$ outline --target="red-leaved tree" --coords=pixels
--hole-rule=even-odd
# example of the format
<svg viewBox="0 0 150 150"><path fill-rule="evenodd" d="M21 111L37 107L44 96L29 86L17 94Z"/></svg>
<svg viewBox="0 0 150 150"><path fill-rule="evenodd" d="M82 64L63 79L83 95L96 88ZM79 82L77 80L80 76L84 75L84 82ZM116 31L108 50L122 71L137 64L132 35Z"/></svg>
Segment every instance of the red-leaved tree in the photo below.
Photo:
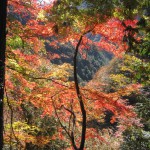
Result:
<svg viewBox="0 0 150 150"><path fill-rule="evenodd" d="M99 91L91 86L80 86L78 82L77 69L78 53L85 49L87 49L90 44L94 44L100 49L104 49L115 54L115 55L120 56L128 49L128 45L124 42L123 38L131 33L136 39L136 34L127 28L134 29L136 26L136 20L130 19L121 20L113 15L118 11L116 1L104 1L92 2L88 0L84 2L80 1L76 2L69 1L54 1L50 3L41 5L35 0L21 1L23 0L10 0L8 8L8 39L7 60L8 74L7 72L6 90L8 86L8 96L12 98L14 96L19 106L26 101L31 102L34 106L43 111L43 116L47 115L51 116L55 115L61 127L59 129L59 135L61 139L66 138L69 140L73 149L78 150L83 150L85 146L85 141L90 137L95 138L100 141L104 141L102 137L97 134L95 129L87 130L87 122L95 118L101 120L107 110L113 113L113 117L110 119L112 124L117 121L124 126L123 130L125 126L129 126L135 123L136 114L134 113L133 108L120 98L122 95L126 95L133 91L137 85L132 85L124 89L114 93L108 94ZM51 37L50 44L52 46L57 47L61 44L71 43L74 48L73 62L74 62L73 68L66 64L57 68L49 69L44 73L39 69L48 60L42 57L47 55L40 54L42 53L43 42L40 40L48 37ZM73 70L74 82L67 81L70 74L67 72ZM91 36L94 36L99 34L100 40L96 41L92 40ZM16 41L19 45L12 44L12 41ZM40 81L44 79L44 83ZM17 79L13 81L14 77ZM66 137L64 135L65 132Z"/></svg>

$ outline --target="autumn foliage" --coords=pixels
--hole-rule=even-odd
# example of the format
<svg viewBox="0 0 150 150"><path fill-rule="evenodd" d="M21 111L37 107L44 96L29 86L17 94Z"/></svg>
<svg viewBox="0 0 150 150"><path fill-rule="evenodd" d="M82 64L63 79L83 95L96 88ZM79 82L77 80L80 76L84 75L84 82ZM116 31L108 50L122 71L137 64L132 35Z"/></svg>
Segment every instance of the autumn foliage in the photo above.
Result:
<svg viewBox="0 0 150 150"><path fill-rule="evenodd" d="M6 114L5 116L6 132L4 135L6 144L12 146L16 144L25 149L31 143L40 147L58 139L70 143L64 148L80 150L88 147L88 142L92 137L98 143L110 143L103 136L99 134L100 129L91 128L87 128L87 122L95 119L99 122L104 123L107 112L113 113L109 121L113 125L117 123L116 138L127 128L133 125L141 126L139 119L138 120L133 106L128 105L128 101L123 99L123 96L127 96L134 92L138 92L141 85L137 84L132 84L127 86L112 93L106 93L100 90L102 84L92 82L82 87L78 82L76 69L77 59L77 54L86 49L88 50L92 44L97 46L99 50L103 49L114 54L115 56L120 57L131 47L127 41L127 37L132 36L137 42L141 39L134 30L136 28L138 20L131 18L121 20L116 14L119 10L109 3L107 7L103 1L104 10L101 8L97 11L90 12L93 6L97 8L99 2L95 2L87 1L87 6L83 6L81 1L76 2L66 1L54 1L50 3L41 4L35 0L9 0L8 3L7 33L6 70L5 105L8 105L5 110ZM74 49L74 67L66 63L59 65L53 64L49 61L60 56L58 55L52 55L45 50L45 44L46 40L52 46L56 48L64 44L69 43ZM32 113L37 110L40 112L38 118L42 119L46 117L53 118L57 121L57 131L49 135L39 135L31 132L32 129L42 132L43 128L38 126L34 126L34 120L30 121L27 114ZM99 34L100 38L98 41L94 41L91 37ZM6 119L9 113L14 114L12 118ZM26 108L27 105L32 105L32 111ZM20 126L24 127L19 130L16 128ZM69 80L72 76L74 81ZM20 123L22 120L23 124Z"/></svg>

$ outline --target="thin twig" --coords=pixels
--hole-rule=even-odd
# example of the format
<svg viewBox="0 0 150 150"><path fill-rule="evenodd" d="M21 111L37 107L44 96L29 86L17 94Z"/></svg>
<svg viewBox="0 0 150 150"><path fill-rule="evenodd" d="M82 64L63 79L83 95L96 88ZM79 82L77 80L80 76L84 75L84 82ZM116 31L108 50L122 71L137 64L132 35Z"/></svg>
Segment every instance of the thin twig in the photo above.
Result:
<svg viewBox="0 0 150 150"><path fill-rule="evenodd" d="M53 98L52 99L52 105L53 105L56 116L59 122L59 123L64 130L66 132L70 139L71 137L71 136L68 131L67 131L65 126L64 126L60 120L60 119L58 115L56 107L54 103Z"/></svg>
<svg viewBox="0 0 150 150"><path fill-rule="evenodd" d="M14 71L23 75L23 76L27 76L29 78L37 80L48 80L52 81L52 82L65 87L70 88L72 87L62 84L54 79L52 78L36 77L32 76L29 74L19 71L14 68L12 68L12 67L7 65L6 67L9 69L10 69Z"/></svg>
<svg viewBox="0 0 150 150"><path fill-rule="evenodd" d="M14 137L17 142L17 144L20 144L22 148L24 146L22 144L16 136L13 128L13 109L9 101L9 98L7 92L6 87L4 88L7 102L9 108L11 113L10 118L10 125L11 129L10 140L10 150L12 150L12 146L11 142L12 138L12 133Z"/></svg>

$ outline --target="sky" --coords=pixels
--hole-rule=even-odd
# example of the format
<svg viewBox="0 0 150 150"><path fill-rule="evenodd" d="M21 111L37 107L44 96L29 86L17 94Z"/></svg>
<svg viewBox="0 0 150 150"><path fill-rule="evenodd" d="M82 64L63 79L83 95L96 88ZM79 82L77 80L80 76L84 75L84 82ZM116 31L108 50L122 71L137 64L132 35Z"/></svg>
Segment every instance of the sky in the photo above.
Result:
<svg viewBox="0 0 150 150"><path fill-rule="evenodd" d="M38 0L40 2L51 3L55 0Z"/></svg>

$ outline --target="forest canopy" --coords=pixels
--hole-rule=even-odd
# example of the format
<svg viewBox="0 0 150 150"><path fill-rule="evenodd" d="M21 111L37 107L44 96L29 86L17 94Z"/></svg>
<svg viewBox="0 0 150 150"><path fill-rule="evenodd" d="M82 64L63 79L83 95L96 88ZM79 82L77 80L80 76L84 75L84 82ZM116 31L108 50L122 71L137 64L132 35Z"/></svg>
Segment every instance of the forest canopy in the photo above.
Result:
<svg viewBox="0 0 150 150"><path fill-rule="evenodd" d="M1 51L0 60L1 66L0 79L1 99L0 105L1 129L1 144L0 149L9 150L22 149L29 150L58 150L62 149L67 150L86 150L84 149L103 150L146 150L150 149L150 112L149 110L150 102L150 2L147 0L142 1L138 0L98 0L96 1L86 0L9 0L0 5L1 11L7 10L7 16L0 14L2 20L0 24L1 43L0 47Z"/></svg>

